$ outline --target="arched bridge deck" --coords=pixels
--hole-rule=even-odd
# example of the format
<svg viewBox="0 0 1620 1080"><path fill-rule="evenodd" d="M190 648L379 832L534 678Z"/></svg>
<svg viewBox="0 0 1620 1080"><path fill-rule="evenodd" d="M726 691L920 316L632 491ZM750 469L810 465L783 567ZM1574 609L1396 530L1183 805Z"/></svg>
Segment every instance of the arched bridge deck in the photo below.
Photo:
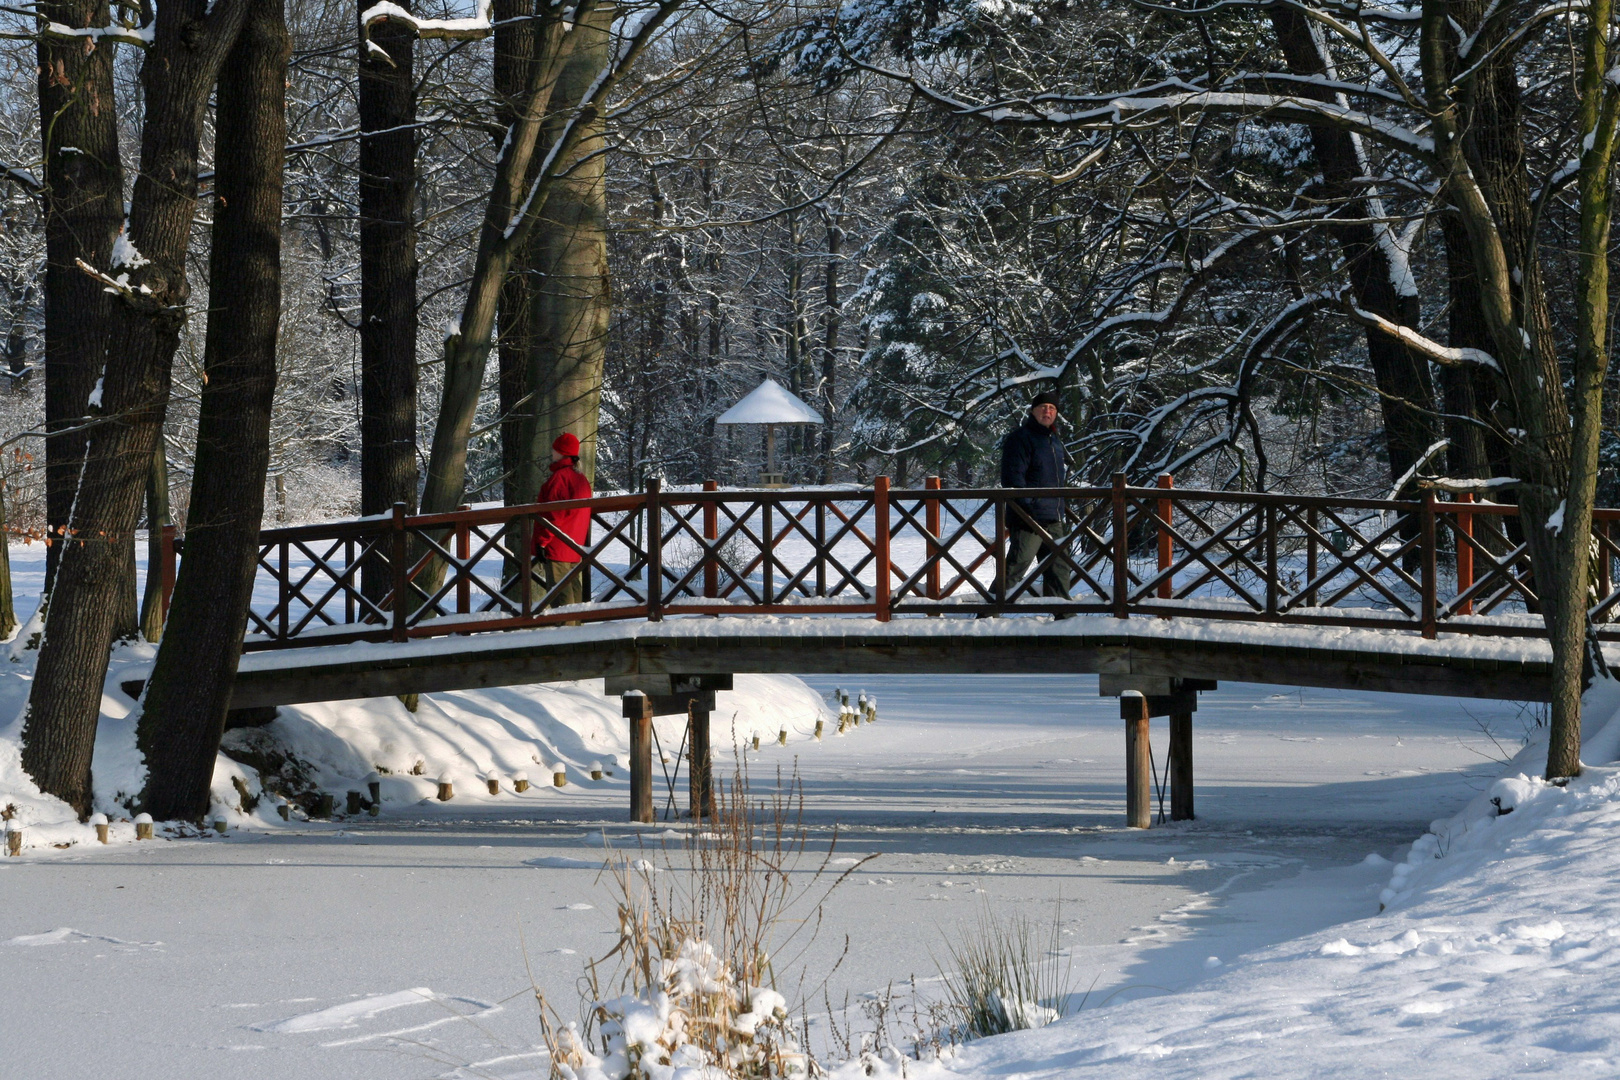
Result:
<svg viewBox="0 0 1620 1080"><path fill-rule="evenodd" d="M898 619L882 625L868 618L740 617L594 624L449 638L263 651L243 657L232 705L239 708L601 677L680 674L1071 673L1270 683L1513 700L1546 700L1551 652L1543 640L1495 637L1426 641L1410 633L1343 628L1254 634L1254 626L1198 619L1156 620L1085 617L1061 621L1017 617L992 620Z"/></svg>
<svg viewBox="0 0 1620 1080"><path fill-rule="evenodd" d="M1105 488L943 490L932 477L922 489L896 490L881 476L868 488L667 491L654 480L644 492L556 504L470 509L439 515L391 515L264 531L236 706L615 674L771 671L1073 671L1243 680L1523 699L1545 698L1548 658L1531 569L1512 505L1455 500L1392 501L1177 489L1166 476L1154 487L1130 487L1121 475ZM540 514L576 506L590 509L590 536L572 547L577 560L556 580L527 571L529 538ZM1618 510L1596 512L1596 593L1592 610L1602 637L1615 639ZM1032 566L1014 573L1011 537L1018 529L1047 541ZM1059 524L1036 522L1027 509L1031 499L1058 499L1065 516ZM163 568L168 583L185 545L170 536ZM1054 576L1069 580L1067 594L1045 593Z"/></svg>
<svg viewBox="0 0 1620 1080"><path fill-rule="evenodd" d="M664 491L655 481L642 493L552 504L380 517L266 531L261 538L257 588L232 702L235 708L598 677L619 694L631 729L631 818L652 821L651 718L678 712L690 716L692 812L712 806L708 728L715 695L735 673L1099 673L1101 691L1119 695L1126 727L1128 823L1148 826L1149 717L1169 716L1172 817L1192 817L1192 717L1199 693L1225 680L1545 701L1551 666L1531 570L1512 506L1437 498L1403 502L1174 489L1171 484L1028 490L893 490L881 476L870 489ZM591 532L555 578L532 568L528 544L539 514L572 507L590 510ZM1616 606L1617 510L1597 511L1593 617L1602 638L1620 638L1607 623ZM1032 565L1014 566L1014 531L1042 539ZM1062 521L1035 521L1025 499L1058 500ZM168 533L162 570L166 588L185 547Z"/></svg>

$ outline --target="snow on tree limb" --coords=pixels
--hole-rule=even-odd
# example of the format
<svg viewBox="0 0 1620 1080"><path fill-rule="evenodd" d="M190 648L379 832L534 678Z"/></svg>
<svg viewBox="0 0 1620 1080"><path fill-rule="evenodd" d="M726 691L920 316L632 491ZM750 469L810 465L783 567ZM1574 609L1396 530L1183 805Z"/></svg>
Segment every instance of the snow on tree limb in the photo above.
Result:
<svg viewBox="0 0 1620 1080"><path fill-rule="evenodd" d="M1407 347L1433 361L1447 366L1480 365L1499 371L1501 370L1496 358L1484 350L1470 347L1453 347L1442 345L1412 328L1395 323L1375 313L1364 310L1352 302L1346 301L1343 309L1357 322L1376 329L1398 340Z"/></svg>

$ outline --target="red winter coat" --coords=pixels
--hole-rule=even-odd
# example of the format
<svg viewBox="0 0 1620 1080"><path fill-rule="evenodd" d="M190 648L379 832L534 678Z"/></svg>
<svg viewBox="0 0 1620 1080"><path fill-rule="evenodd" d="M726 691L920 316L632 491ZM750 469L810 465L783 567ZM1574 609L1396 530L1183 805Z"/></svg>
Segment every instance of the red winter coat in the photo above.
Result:
<svg viewBox="0 0 1620 1080"><path fill-rule="evenodd" d="M581 556L557 534L565 535L581 546L585 545L590 529L590 509L578 508L544 514L535 526L533 544L534 556L561 562L579 562ZM588 480L575 468L573 460L566 459L551 464L552 474L538 494L536 501L542 503L590 498L593 493Z"/></svg>

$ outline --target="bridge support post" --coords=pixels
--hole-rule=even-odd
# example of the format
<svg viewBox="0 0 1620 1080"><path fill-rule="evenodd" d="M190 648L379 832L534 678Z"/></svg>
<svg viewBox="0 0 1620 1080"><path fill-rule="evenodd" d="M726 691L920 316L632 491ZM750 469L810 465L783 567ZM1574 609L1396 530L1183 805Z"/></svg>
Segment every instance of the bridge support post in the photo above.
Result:
<svg viewBox="0 0 1620 1080"><path fill-rule="evenodd" d="M712 780L711 713L699 701L694 701L689 712L689 814L694 821L703 818L713 819L716 815Z"/></svg>
<svg viewBox="0 0 1620 1080"><path fill-rule="evenodd" d="M1194 820L1193 750L1192 741L1192 712L1170 714L1170 752L1169 777L1171 800L1171 821Z"/></svg>
<svg viewBox="0 0 1620 1080"><path fill-rule="evenodd" d="M1150 783L1154 767L1148 737L1149 717L1169 716L1170 748L1165 781L1170 788L1171 820L1190 820L1194 818L1194 783L1192 733L1192 721L1200 692L1217 689L1215 680L1151 676L1104 674L1099 677L1099 694L1119 698L1121 718L1126 722L1127 776L1127 825L1139 828L1151 827L1152 814Z"/></svg>
<svg viewBox="0 0 1620 1080"><path fill-rule="evenodd" d="M652 739L653 700L639 691L631 691L622 696L623 714L630 724L630 818L631 822L650 823L654 822L651 751Z"/></svg>
<svg viewBox="0 0 1620 1080"><path fill-rule="evenodd" d="M1151 791L1150 787L1151 753L1149 734L1149 706L1146 698L1139 693L1132 692L1120 698L1121 712L1125 716L1126 756L1126 814L1128 827L1145 829L1151 827Z"/></svg>

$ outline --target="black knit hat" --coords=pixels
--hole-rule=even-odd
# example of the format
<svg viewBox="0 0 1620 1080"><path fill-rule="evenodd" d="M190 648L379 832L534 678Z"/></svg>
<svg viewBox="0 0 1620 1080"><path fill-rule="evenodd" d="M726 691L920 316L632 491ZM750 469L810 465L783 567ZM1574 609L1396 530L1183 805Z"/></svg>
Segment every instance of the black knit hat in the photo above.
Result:
<svg viewBox="0 0 1620 1080"><path fill-rule="evenodd" d="M1056 394L1050 391L1042 391L1034 396L1030 403L1030 408L1033 409L1042 405L1051 405L1055 407L1059 405L1058 398Z"/></svg>

